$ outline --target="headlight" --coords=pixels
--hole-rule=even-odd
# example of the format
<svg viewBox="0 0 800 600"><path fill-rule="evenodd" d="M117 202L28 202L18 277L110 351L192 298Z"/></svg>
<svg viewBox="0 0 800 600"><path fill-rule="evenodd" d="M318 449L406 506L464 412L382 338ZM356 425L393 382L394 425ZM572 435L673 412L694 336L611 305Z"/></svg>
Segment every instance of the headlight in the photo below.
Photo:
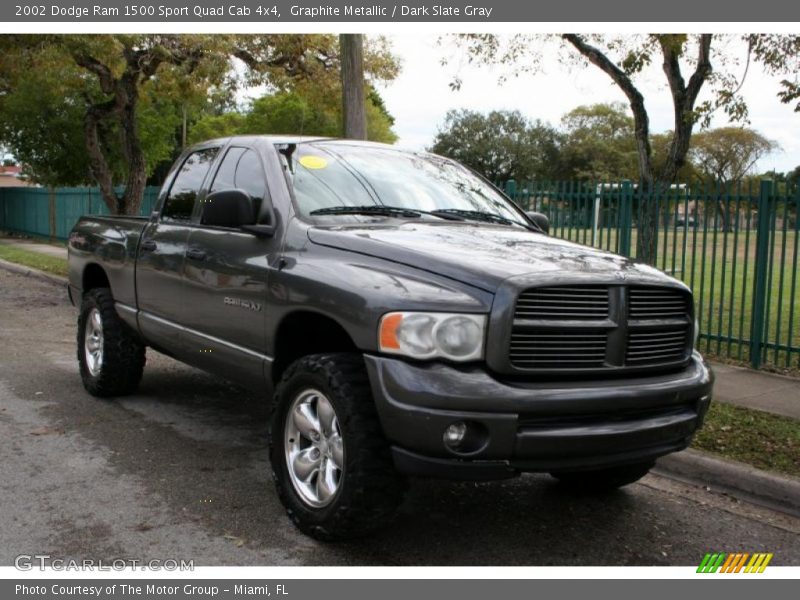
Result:
<svg viewBox="0 0 800 600"><path fill-rule="evenodd" d="M382 352L403 355L418 359L443 358L455 361L469 361L483 359L485 334L487 317L483 315L450 313L394 312L383 315L379 328L379 347Z"/></svg>

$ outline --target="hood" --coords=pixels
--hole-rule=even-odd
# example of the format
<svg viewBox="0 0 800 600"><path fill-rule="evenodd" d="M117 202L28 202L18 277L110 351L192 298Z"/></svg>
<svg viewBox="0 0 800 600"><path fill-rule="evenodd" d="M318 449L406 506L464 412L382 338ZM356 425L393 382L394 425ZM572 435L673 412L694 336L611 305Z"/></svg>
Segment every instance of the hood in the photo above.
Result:
<svg viewBox="0 0 800 600"><path fill-rule="evenodd" d="M675 282L675 280L654 268L611 253L533 232L506 226L453 222L417 222L391 226L365 224L330 227L312 227L307 234L313 243L383 259L425 270L492 292L507 278L528 275L570 275L578 279L604 278L615 277L629 281L656 283Z"/></svg>

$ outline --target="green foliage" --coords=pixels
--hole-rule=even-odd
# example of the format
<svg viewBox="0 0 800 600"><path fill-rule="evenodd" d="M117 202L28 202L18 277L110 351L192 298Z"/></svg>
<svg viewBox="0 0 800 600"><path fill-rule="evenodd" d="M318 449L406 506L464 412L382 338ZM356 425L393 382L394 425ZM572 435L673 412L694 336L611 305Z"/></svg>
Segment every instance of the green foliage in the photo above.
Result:
<svg viewBox="0 0 800 600"><path fill-rule="evenodd" d="M455 159L469 166L493 181L563 179L589 181L638 180L637 147L634 132L634 121L623 103L580 105L563 116L558 130L540 121L531 122L518 112L493 112L485 114L467 110L455 110L448 112L430 150ZM778 147L755 130L735 126L704 131L694 135L687 159L678 172L676 180L685 183L708 181L738 182L751 170L756 160ZM653 163L660 166L667 161L673 137L672 131L651 135ZM795 181L800 175L799 168L786 174L766 174L770 179Z"/></svg>
<svg viewBox="0 0 800 600"><path fill-rule="evenodd" d="M579 106L564 116L561 123L564 131L564 140L561 149L561 159L568 178L599 180L637 179L638 175L637 155L633 119L624 105L619 103Z"/></svg>
<svg viewBox="0 0 800 600"><path fill-rule="evenodd" d="M717 181L727 183L739 183L750 173L759 159L779 148L777 143L768 139L755 130L742 127L724 127L696 133L693 139L689 154L696 166L697 173L704 181Z"/></svg>
<svg viewBox="0 0 800 600"><path fill-rule="evenodd" d="M46 184L78 185L87 182L89 177L88 164L84 141L83 119L85 110L80 95L84 85L76 68L70 69L69 61L61 59L55 52L43 52L24 74L6 72L5 79L9 82L14 75L13 86L0 96L0 140L26 168L29 175L36 181ZM52 64L52 68L45 68L47 64Z"/></svg>
<svg viewBox="0 0 800 600"><path fill-rule="evenodd" d="M71 185L95 183L101 170L113 184L128 183L132 171L130 153L123 151L123 131L134 129L138 138L135 144L144 156L144 175L149 175L163 163L172 161L181 148L183 122L189 124L192 140L241 132L255 125L259 131L299 126L295 116L309 113L313 124L335 135L340 114L338 36L327 34L299 35L195 35L117 34L109 35L62 35L0 36L0 143L22 163L35 181L49 185ZM283 121L262 111L260 121L246 123L245 115L230 111L237 89L244 85L265 85L279 94L296 94L308 103L308 110L292 113L288 96L282 96ZM364 53L365 75L369 83L395 78L399 66L384 38L377 37L366 40ZM380 103L367 105L372 139L395 141L391 118ZM101 159L92 159L87 149L86 116L92 111L103 111L97 129ZM123 102L118 100L127 76L132 84ZM122 117L132 110L135 127ZM121 103L109 110L105 109L116 100ZM140 162L132 169L141 174Z"/></svg>
<svg viewBox="0 0 800 600"><path fill-rule="evenodd" d="M457 34L454 39L470 63L482 63L494 67L500 83L510 76L540 72L547 46L558 48L560 61L569 68L592 66L605 73L627 99L635 124L633 129L637 144L638 177L646 181L674 181L684 169L695 124L708 127L714 114L722 111L731 122L748 123L748 106L741 91L751 63L756 63L769 74L783 78L778 98L783 104L800 100L800 85L796 77L800 67L800 35L757 34L738 36L719 34L671 34L605 35L601 34L519 34L508 36L489 34ZM651 134L644 95L637 85L656 64L660 66L667 84L662 88L671 100L674 116L674 130L669 132L668 149L656 164L650 146L656 141ZM646 256L652 251L652 215L648 214L644 224L648 234L641 249ZM584 168L588 174L604 170L590 161ZM451 87L457 89L462 82L456 77ZM794 109L800 111L800 102Z"/></svg>
<svg viewBox="0 0 800 600"><path fill-rule="evenodd" d="M206 116L193 124L190 131L189 140L195 142L217 137L251 134L298 134L331 137L341 137L342 131L341 105L337 93L330 94L326 97L320 94L302 95L298 92L278 92L254 100L246 110ZM376 99L381 100L376 91L367 95L367 130L369 140L392 143L398 138L391 129L393 120L381 102L376 105Z"/></svg>
<svg viewBox="0 0 800 600"><path fill-rule="evenodd" d="M464 109L449 111L430 149L432 152L455 159L477 171L493 182L497 181L554 178L559 176L558 153L559 136L554 128L537 120L532 122L517 111L495 111L485 114Z"/></svg>
<svg viewBox="0 0 800 600"><path fill-rule="evenodd" d="M188 139L188 143L195 143L220 137L227 137L239 134L244 128L245 116L239 112L228 112L218 115L212 114L202 117L191 125L189 129Z"/></svg>

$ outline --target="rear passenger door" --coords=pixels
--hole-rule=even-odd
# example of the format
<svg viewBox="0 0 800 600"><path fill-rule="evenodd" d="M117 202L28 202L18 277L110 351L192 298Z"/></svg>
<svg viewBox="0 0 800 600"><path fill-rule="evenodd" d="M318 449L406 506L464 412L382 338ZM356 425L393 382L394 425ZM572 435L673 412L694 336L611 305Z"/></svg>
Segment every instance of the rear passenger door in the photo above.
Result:
<svg viewBox="0 0 800 600"><path fill-rule="evenodd" d="M140 329L145 338L152 344L170 352L179 352L181 340L179 332L187 313L182 277L189 234L193 225L191 220L196 200L202 190L211 166L219 151L218 146L198 149L185 157L170 183L159 214L155 215L144 231L140 243L136 266L136 287Z"/></svg>
<svg viewBox="0 0 800 600"><path fill-rule="evenodd" d="M265 336L267 284L270 260L280 250L280 236L265 239L235 228L202 225L198 221L190 234L184 272L186 299L191 308L185 320L187 340L198 349L193 364L252 387L264 386L263 367L272 360L266 356ZM242 188L253 198L256 214L269 193L262 159L256 149L232 146L227 149L209 187L210 192Z"/></svg>

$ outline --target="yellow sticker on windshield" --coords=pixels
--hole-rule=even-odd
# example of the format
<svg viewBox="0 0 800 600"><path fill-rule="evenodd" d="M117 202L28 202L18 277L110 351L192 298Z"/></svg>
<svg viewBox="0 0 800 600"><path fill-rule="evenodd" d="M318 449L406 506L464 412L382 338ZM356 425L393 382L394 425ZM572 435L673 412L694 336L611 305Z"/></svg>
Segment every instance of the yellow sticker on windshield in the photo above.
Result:
<svg viewBox="0 0 800 600"><path fill-rule="evenodd" d="M325 158L317 156L311 155L306 155L299 158L300 164L308 169L322 169L327 167L328 162Z"/></svg>

